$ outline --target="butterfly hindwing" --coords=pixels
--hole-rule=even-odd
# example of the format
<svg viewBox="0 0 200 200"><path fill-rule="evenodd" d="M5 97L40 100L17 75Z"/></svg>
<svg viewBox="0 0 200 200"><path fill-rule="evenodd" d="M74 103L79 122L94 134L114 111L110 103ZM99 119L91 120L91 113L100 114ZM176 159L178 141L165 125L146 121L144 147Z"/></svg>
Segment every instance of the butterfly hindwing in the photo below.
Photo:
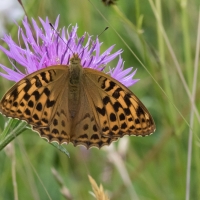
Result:
<svg viewBox="0 0 200 200"><path fill-rule="evenodd" d="M52 118L51 122L47 127L37 126L33 126L33 129L38 132L40 133L41 137L45 138L50 142L56 141L57 142L61 144L64 143L69 143L71 139L70 140L71 126L72 120L69 118L68 111L66 111L67 105L67 101L61 101L57 108L55 113L53 117Z"/></svg>
<svg viewBox="0 0 200 200"><path fill-rule="evenodd" d="M86 83L83 78L81 86L81 99L77 114L73 122L72 127L73 125L71 132L71 142L76 146L81 144L89 148L93 146L100 148L105 145L108 145L113 141L117 140L119 138L107 137L106 137L102 134L101 129L99 122L99 120L97 120L97 116L95 111L94 102L91 102L91 100L89 96L88 97L89 92L91 95L93 91L87 90ZM97 94L96 97L98 98Z"/></svg>

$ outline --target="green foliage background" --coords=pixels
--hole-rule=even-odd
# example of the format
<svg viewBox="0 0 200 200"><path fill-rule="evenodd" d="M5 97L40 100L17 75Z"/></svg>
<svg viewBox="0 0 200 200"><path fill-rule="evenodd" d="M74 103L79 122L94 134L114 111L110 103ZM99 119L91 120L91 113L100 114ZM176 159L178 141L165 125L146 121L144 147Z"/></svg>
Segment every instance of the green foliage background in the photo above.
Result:
<svg viewBox="0 0 200 200"><path fill-rule="evenodd" d="M88 178L89 173L98 184L102 184L112 199L139 199L143 200L158 199L186 199L186 178L189 130L190 117L194 115L194 125L190 124L193 131L191 164L190 199L200 199L200 145L199 135L200 131L197 115L192 112L192 104L186 90L187 85L191 94L194 77L194 69L197 44L197 35L199 19L199 0L188 1L184 0L153 1L149 0L118 0L116 6L106 6L99 0L91 0L94 6L87 0L42 0L23 1L29 18L33 17L39 23L38 16L44 19L47 15L52 22L60 15L59 27L79 24L78 32L80 36L85 32L96 36L107 26L111 27L99 37L103 43L102 52L115 43L115 50L124 49L122 56L125 61L125 67L132 66L138 70L135 77L141 80L130 89L137 95L150 111L155 121L157 128L154 134L146 138L134 137L125 137L114 144L114 152L121 158L114 162L109 151L103 149L99 150L94 148L89 150L79 147L74 148L71 144L66 146L70 154L70 158L47 143L34 132L28 130L15 139L9 146L0 152L0 199L14 199L14 188L17 188L18 199L66 199L60 191L63 186L67 187L73 198L71 199L95 199L88 192L92 190ZM14 84L0 77L0 97ZM7 24L7 31L17 42L17 26L13 24ZM199 112L200 103L200 82L196 81L196 95L195 104ZM63 184L59 185L51 171L54 167L63 180ZM0 51L0 63L10 67L9 59ZM127 182L126 174L121 172L118 166L121 160L132 183ZM2 131L7 118L0 115L0 127ZM13 187L13 168L16 172L16 187ZM186 85L184 85L180 75L184 78ZM159 25L156 14L161 20ZM199 59L197 60L198 68L200 65ZM123 156L121 148L125 151ZM128 143L122 143L128 139ZM156 10L152 10L154 5ZM0 44L4 45L1 40Z"/></svg>

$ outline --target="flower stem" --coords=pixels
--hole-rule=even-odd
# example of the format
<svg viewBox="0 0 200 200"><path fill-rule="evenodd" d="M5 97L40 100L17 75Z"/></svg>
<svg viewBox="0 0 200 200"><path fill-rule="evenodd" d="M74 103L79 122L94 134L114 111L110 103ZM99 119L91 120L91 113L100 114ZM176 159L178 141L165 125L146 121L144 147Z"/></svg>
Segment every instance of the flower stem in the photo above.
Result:
<svg viewBox="0 0 200 200"><path fill-rule="evenodd" d="M20 134L25 130L26 130L27 123L24 121L18 121L20 120L10 118L6 124L5 128L1 134L0 135L0 151L8 144Z"/></svg>
<svg viewBox="0 0 200 200"><path fill-rule="evenodd" d="M4 131L0 134L0 151L8 144L20 134L28 128L30 128L27 126L27 122L18 120L17 119L9 118L8 122L6 123ZM60 151L67 155L69 157L70 157L69 152L61 145L55 142L49 143Z"/></svg>

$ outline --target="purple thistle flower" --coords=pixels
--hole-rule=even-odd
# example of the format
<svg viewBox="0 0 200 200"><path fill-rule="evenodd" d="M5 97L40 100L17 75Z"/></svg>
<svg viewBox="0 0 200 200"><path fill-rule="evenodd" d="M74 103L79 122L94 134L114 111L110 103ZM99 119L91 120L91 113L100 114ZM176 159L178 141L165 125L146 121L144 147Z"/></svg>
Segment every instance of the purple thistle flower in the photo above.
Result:
<svg viewBox="0 0 200 200"><path fill-rule="evenodd" d="M121 57L122 50L118 50L117 52L110 54L115 45L112 46L105 51L101 55L100 50L102 43L100 43L98 38L92 42L92 38L86 32L80 39L77 35L77 26L68 27L67 30L64 27L60 32L61 39L56 31L58 27L59 20L59 16L58 16L54 25L55 31L50 27L48 18L44 21L40 19L42 25L42 29L38 27L38 26L34 19L32 19L32 25L35 32L33 33L30 25L26 17L23 21L24 31L20 26L18 29L18 44L15 43L9 35L4 36L3 41L8 44L9 50L5 49L4 47L0 46L0 50L2 50L8 57L15 71L1 64L0 63L0 67L4 70L4 73L0 72L0 75L9 80L17 82L27 75L41 69L54 65L69 65L69 59L73 56L74 52L78 54L81 60L81 63L84 68L90 68L95 69L101 71L107 66L109 62L119 56L119 60L117 66L113 69L109 70L108 74L123 84L128 87L132 85L139 80L133 79L133 77L137 71L131 72L133 67L123 70L124 63ZM23 67L25 72L21 72L17 67L12 61L13 59ZM22 38L24 49L20 43L20 39ZM86 44L84 44L86 37L87 39Z"/></svg>

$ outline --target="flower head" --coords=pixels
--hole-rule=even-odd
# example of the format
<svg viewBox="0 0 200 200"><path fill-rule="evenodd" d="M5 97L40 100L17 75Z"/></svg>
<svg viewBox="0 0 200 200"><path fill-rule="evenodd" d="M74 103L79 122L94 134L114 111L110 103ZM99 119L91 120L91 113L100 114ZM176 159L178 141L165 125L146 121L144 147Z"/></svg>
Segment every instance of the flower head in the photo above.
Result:
<svg viewBox="0 0 200 200"><path fill-rule="evenodd" d="M34 19L32 19L32 25L34 33L26 17L23 21L23 30L20 26L18 29L18 44L14 42L11 36L7 35L3 37L4 42L8 44L9 50L1 46L0 45L0 49L9 57L11 63L15 70L13 70L1 64L0 63L0 67L4 70L4 73L0 72L0 75L10 80L17 82L27 75L41 69L54 65L69 65L69 61L73 54L77 53L81 59L81 63L84 68L90 68L102 71L108 63L117 57L120 57L117 65L114 69L110 69L107 73L119 81L127 87L134 84L137 80L132 79L136 71L132 72L132 67L125 70L123 68L124 63L121 57L122 50L118 50L117 52L111 54L112 49L113 51L114 45L110 47L105 51L101 55L100 50L102 43L100 43L98 37L93 41L91 36L86 33L80 38L77 35L77 25L60 30L58 35L57 31L59 20L59 16L58 16L54 25L53 25L55 30L53 30L49 23L48 17L45 21L40 19L42 25L42 29L38 26ZM20 71L17 67L11 60L14 60L22 66L24 67L24 72ZM23 44L19 43L22 38Z"/></svg>

